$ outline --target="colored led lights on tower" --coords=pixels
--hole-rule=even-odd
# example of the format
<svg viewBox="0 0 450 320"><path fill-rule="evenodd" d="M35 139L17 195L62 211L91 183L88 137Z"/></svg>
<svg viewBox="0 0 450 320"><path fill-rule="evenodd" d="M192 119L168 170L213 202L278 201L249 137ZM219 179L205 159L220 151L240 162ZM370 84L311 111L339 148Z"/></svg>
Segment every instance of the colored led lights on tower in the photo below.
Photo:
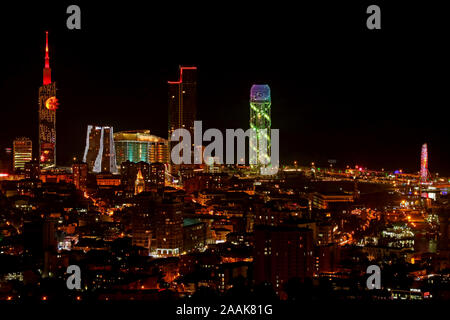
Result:
<svg viewBox="0 0 450 320"><path fill-rule="evenodd" d="M268 85L255 85L252 86L250 94L250 128L255 129L256 131L256 135L250 139L250 147L254 152L257 162L257 166L261 166L260 154L263 149L262 148L266 149L265 156L267 159L266 165L268 165L270 161L271 137L270 138L271 120L271 100L270 89ZM264 136L267 145L261 145L261 141Z"/></svg>
<svg viewBox="0 0 450 320"><path fill-rule="evenodd" d="M150 134L150 130L134 130L130 131L125 131L114 133L114 141L116 153L117 166L119 167L122 163L128 160L136 163L142 161L149 163L159 162L168 163L168 144L167 140Z"/></svg>
<svg viewBox="0 0 450 320"><path fill-rule="evenodd" d="M51 83L51 69L49 65L49 57L48 38L48 31L46 31L46 37L45 56L45 65L43 75L43 84L46 85Z"/></svg>
<svg viewBox="0 0 450 320"><path fill-rule="evenodd" d="M425 183L429 182L429 176L430 176L428 168L428 154L427 145L426 143L422 145L421 154L421 162L420 177L420 181L421 183Z"/></svg>
<svg viewBox="0 0 450 320"><path fill-rule="evenodd" d="M51 81L51 72L49 60L48 31L46 32L45 61L43 72L43 84L39 89L39 160L41 167L46 168L54 167L56 164L56 110L58 107L58 101L56 97L56 83Z"/></svg>

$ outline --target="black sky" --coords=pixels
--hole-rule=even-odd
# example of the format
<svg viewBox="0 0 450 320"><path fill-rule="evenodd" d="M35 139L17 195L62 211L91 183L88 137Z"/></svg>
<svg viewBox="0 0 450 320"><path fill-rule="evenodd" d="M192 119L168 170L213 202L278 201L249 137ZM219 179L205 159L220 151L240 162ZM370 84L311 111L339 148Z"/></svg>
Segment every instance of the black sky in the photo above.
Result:
<svg viewBox="0 0 450 320"><path fill-rule="evenodd" d="M303 165L313 161L325 163L329 159L336 159L341 166L358 164L376 168L418 170L421 143L428 142L430 155L430 170L450 175L450 152L448 146L448 54L444 12L442 8L421 3L380 4L382 11L382 30L370 31L365 28L367 3L351 4L344 1L311 5L287 2L266 3L216 2L211 4L173 3L161 6L149 1L145 7L139 2L59 2L28 5L23 3L1 8L2 44L2 63L0 85L2 126L0 132L0 146L2 151L18 136L31 136L37 146L37 93L42 81L45 30L49 30L52 77L57 83L60 106L57 115L57 161L61 164L69 163L73 156L81 157L84 146L86 126L90 124L112 125L116 131L147 128L157 135L167 137L167 80L177 80L178 64L198 65L199 120L203 120L203 128L248 128L249 106L249 89L253 83L268 83L272 91L272 126L280 129L281 161L287 163L297 160ZM66 29L66 7L71 4L81 5L82 30Z"/></svg>

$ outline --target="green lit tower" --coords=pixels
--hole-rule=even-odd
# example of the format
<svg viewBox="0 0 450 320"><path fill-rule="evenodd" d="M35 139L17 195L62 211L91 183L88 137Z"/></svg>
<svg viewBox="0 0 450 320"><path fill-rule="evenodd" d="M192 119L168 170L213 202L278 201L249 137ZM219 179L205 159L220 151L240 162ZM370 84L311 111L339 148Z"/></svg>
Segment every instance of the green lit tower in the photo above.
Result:
<svg viewBox="0 0 450 320"><path fill-rule="evenodd" d="M270 157L271 141L270 137L271 121L271 102L270 87L267 85L258 85L256 84L251 87L250 96L250 128L255 129L256 131L256 135L250 138L250 148L255 152L257 164L251 167L261 167L262 164L260 158L260 154L263 149L266 149L265 157L267 158L266 167L270 162ZM260 142L264 136L267 142L265 146ZM262 129L267 129L264 131L260 130Z"/></svg>

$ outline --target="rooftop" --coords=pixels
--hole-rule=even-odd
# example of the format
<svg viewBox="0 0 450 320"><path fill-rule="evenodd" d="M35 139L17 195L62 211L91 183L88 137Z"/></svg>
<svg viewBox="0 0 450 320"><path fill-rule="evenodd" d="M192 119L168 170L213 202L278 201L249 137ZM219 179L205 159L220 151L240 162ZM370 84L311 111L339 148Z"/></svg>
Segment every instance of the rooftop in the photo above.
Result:
<svg viewBox="0 0 450 320"><path fill-rule="evenodd" d="M128 131L123 131L114 133L114 141L132 141L153 142L158 142L167 143L167 139L166 139L150 134L150 130L132 130Z"/></svg>

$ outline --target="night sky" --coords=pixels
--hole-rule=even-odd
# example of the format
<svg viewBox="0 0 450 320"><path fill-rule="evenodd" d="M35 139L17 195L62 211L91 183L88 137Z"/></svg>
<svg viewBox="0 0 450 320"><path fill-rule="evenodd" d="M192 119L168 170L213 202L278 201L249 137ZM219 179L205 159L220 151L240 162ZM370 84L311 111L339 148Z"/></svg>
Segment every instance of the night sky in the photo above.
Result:
<svg viewBox="0 0 450 320"><path fill-rule="evenodd" d="M366 30L366 7L373 2L348 4L345 0L331 5L324 2L313 6L278 2L276 6L257 2L242 7L242 2L215 2L205 5L192 5L193 1L185 1L179 6L173 2L163 6L130 1L89 3L56 1L43 4L2 6L0 19L2 63L0 80L1 110L0 148L11 147L16 136L31 136L37 150L38 88L41 84L44 62L45 30L49 30L51 78L57 83L60 108L57 113L57 162L62 165L70 164L72 157L82 157L88 124L112 125L115 131L139 129L150 129L153 134L167 138L167 80L177 80L179 64L198 66L198 120L203 120L203 128L249 128L249 91L252 83L268 83L272 92L272 127L280 129L281 162L287 164L297 159L302 166L314 161L326 165L328 159L336 159L338 166L361 165L376 169L401 169L418 172L421 143L429 143L430 171L450 175L448 108L448 35L444 36L444 9L407 2L395 6L379 2L382 12L382 30ZM81 30L67 30L65 9L71 4L78 4L81 8Z"/></svg>

